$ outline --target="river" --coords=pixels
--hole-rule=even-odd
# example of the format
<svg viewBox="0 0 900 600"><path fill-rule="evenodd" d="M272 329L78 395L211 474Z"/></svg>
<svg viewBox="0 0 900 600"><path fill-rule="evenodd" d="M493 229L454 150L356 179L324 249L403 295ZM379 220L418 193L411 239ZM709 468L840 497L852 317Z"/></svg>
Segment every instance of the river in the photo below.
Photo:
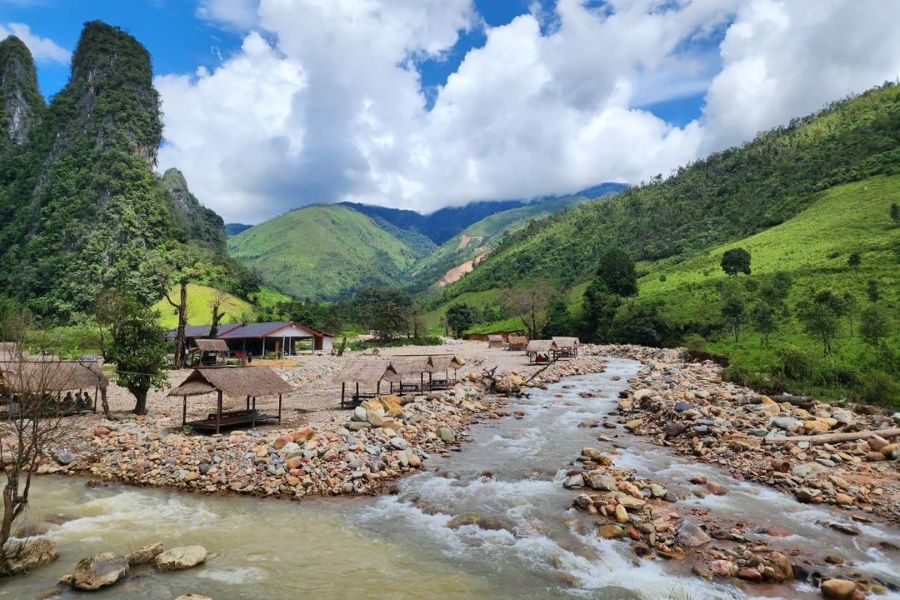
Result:
<svg viewBox="0 0 900 600"><path fill-rule="evenodd" d="M62 555L57 562L30 575L0 584L0 598L32 598L44 595L82 557L101 551L126 552L160 540L168 546L202 544L212 553L204 567L180 573L158 574L148 569L97 596L120 599L169 600L186 592L203 593L219 600L243 598L412 599L515 598L682 599L765 597L819 597L814 588L750 588L745 592L733 586L711 584L687 573L679 562L636 560L626 543L603 540L586 531L582 517L569 509L574 494L560 485L566 468L585 445L609 449L595 438L608 430L577 427L586 418L600 418L614 409L617 395L640 365L632 361L610 360L606 373L572 378L514 402L509 408L520 416L476 426L462 452L428 460L429 470L400 482L397 495L352 500L295 502L234 497L205 497L121 486L89 488L79 479L44 477L36 479L33 504L23 522L41 522L49 513L75 517L52 530L50 536L59 543ZM615 465L635 468L677 492L685 491L687 479L699 473L730 488L727 495L691 499L686 503L765 527L783 526L795 535L778 541L785 546L825 545L861 570L893 584L900 583L896 561L873 548L872 541L900 539L898 529L864 524L862 542L816 524L818 520L847 521L837 510L799 505L788 496L757 485L734 481L720 470L692 462L632 436L621 436ZM451 527L454 518L475 514L494 529L470 525ZM580 398L581 391L600 392L601 398ZM83 596L66 590L57 597ZM900 599L900 593L878 597Z"/></svg>

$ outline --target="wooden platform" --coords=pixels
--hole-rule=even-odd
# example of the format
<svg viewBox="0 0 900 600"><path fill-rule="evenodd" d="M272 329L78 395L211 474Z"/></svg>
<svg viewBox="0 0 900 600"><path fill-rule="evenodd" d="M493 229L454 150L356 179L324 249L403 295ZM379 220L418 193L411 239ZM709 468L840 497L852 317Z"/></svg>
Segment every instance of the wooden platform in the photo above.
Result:
<svg viewBox="0 0 900 600"><path fill-rule="evenodd" d="M271 424L277 421L277 417L250 410L237 410L231 411L223 412L219 425L219 430L227 430ZM209 433L215 433L217 428L216 413L210 413L206 419L186 422L194 432Z"/></svg>

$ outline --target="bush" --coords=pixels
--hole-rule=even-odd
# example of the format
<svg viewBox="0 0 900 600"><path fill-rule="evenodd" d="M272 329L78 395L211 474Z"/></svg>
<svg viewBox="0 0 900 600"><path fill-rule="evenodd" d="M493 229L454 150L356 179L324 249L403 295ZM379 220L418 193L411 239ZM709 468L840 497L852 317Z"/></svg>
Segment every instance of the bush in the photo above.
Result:
<svg viewBox="0 0 900 600"><path fill-rule="evenodd" d="M690 334L684 338L684 344L689 354L707 353L706 339L702 335L696 334Z"/></svg>
<svg viewBox="0 0 900 600"><path fill-rule="evenodd" d="M816 361L811 355L796 347L782 348L778 353L779 369L786 380L803 381L807 381L813 378L816 371Z"/></svg>
<svg viewBox="0 0 900 600"><path fill-rule="evenodd" d="M876 371L868 374L862 387L861 394L861 399L868 403L890 405L896 407L900 406L900 390L898 385L887 373L880 371Z"/></svg>

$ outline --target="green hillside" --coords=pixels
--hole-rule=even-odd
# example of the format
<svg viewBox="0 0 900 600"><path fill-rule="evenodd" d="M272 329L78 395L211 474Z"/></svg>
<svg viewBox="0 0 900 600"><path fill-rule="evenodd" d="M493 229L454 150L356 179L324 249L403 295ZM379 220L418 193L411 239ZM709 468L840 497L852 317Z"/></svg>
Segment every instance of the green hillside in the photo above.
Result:
<svg viewBox="0 0 900 600"><path fill-rule="evenodd" d="M679 170L673 177L626 190L606 202L589 203L544 220L534 221L510 236L476 270L446 290L448 297L470 291L512 286L527 278L544 277L567 289L591 275L601 254L610 246L620 246L638 260L657 260L669 257L685 257L712 245L744 237L790 219L813 201L817 193L832 186L881 174L895 174L900 166L900 87L888 85L833 105L823 111L762 134L741 147L723 151Z"/></svg>
<svg viewBox="0 0 900 600"><path fill-rule="evenodd" d="M732 358L734 375L762 387L772 384L772 377L784 369L785 352L798 353L815 370L799 391L838 396L855 388L863 389L867 372L896 370L892 353L864 342L858 331L860 314L873 303L868 296L869 282L874 280L880 297L877 304L888 318L889 333L885 341L886 348L900 348L900 332L895 321L900 309L900 231L890 218L890 205L900 202L900 175L880 177L835 187L820 194L811 206L787 222L739 241L718 246L680 263L670 260L657 262L639 282L639 301L658 304L664 317L675 326L707 332L709 351ZM752 276L740 276L750 306L759 295L756 285L765 285L776 272L789 274L792 284L784 306L792 312L798 303L822 289L832 289L841 296L849 292L856 299L855 320L845 318L834 344L834 355L822 357L822 341L804 332L794 315L782 316L768 346L761 335L752 331L749 322L738 344L724 326L720 314L720 288L728 278L718 265L724 251L739 247L751 251ZM847 262L853 253L860 254L860 265L854 269Z"/></svg>
<svg viewBox="0 0 900 600"><path fill-rule="evenodd" d="M211 323L211 304L218 291L214 288L202 285L188 284L187 325L202 325ZM239 322L244 318L252 318L254 311L253 305L246 301L226 293L221 307L225 315L222 319L222 324ZM176 310L163 298L151 307L160 312L160 324L167 329L175 329L178 323ZM177 303L178 291L177 287L171 290L170 295Z"/></svg>
<svg viewBox="0 0 900 600"><path fill-rule="evenodd" d="M398 284L405 270L417 259L416 252L361 213L340 205L315 205L293 211L256 226L227 240L230 254L258 274L265 284L297 298L337 299L348 296L355 290L372 285Z"/></svg>
<svg viewBox="0 0 900 600"><path fill-rule="evenodd" d="M591 201L589 198L577 196L559 197L529 205L500 212L487 217L469 226L465 230L442 245L432 253L417 262L412 268L410 275L412 281L411 288L415 291L422 291L440 280L448 270L474 258L488 253L499 242L502 235L524 227L531 220L542 218L572 207Z"/></svg>

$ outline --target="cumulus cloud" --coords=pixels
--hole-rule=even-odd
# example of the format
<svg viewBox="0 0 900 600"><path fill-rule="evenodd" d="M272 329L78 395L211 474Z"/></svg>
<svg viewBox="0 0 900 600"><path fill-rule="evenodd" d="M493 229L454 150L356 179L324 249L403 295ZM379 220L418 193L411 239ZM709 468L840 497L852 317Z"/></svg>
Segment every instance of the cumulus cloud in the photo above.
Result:
<svg viewBox="0 0 900 600"><path fill-rule="evenodd" d="M211 72L159 77L168 140L160 155L161 167L181 167L198 196L228 219L255 222L307 203L354 200L428 211L478 200L572 192L603 181L638 182L686 163L709 151L750 138L758 131L900 74L900 37L891 34L900 4L863 0L613 0L599 6L584 0L558 0L552 10L535 8L500 27L486 27L471 0L203 0L200 15L248 32L240 52ZM456 45L462 31L484 27L485 45L470 50L436 95L429 111L419 71L424 60L439 60ZM680 128L664 121L647 110L654 103L706 93L703 117Z"/></svg>
<svg viewBox="0 0 900 600"><path fill-rule="evenodd" d="M30 50L36 62L53 62L63 64L68 64L72 53L57 44L49 38L41 37L33 33L27 24L17 23L9 23L5 25L0 24L0 40L12 35L22 40Z"/></svg>

